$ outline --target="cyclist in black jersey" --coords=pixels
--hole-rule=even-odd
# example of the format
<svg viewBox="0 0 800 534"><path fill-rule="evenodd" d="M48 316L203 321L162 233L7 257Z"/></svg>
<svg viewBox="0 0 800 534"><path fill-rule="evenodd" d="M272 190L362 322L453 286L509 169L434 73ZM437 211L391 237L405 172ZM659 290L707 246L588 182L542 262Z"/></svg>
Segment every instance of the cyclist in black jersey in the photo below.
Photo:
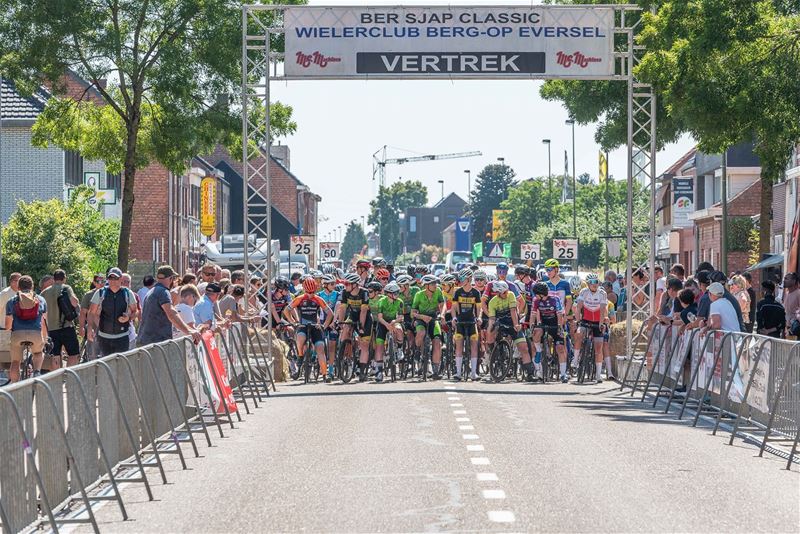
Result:
<svg viewBox="0 0 800 534"><path fill-rule="evenodd" d="M360 278L355 272L345 275L344 284L345 288L340 299L341 306L337 307L339 315L337 319L342 325L341 340L348 340L352 338L352 333L355 328L359 334L360 359L359 364L360 376L366 377L366 371L369 355L370 336L372 324L369 306L368 292L359 286Z"/></svg>
<svg viewBox="0 0 800 534"><path fill-rule="evenodd" d="M480 313L480 303L481 295L479 291L472 286L472 270L467 268L458 272L458 278L462 286L456 289L453 295L452 309L454 332L456 369L455 380L461 380L461 373L465 340L469 339L470 349L470 377L473 381L478 379L477 371L478 351L478 335L477 324Z"/></svg>

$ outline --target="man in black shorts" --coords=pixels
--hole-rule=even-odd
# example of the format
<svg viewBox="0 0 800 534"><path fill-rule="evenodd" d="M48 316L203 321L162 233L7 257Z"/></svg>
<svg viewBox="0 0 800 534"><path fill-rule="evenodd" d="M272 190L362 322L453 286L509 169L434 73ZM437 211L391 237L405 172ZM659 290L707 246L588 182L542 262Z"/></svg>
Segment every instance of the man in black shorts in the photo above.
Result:
<svg viewBox="0 0 800 534"><path fill-rule="evenodd" d="M51 351L47 356L50 361L46 363L45 368L53 370L61 367L62 348L68 357L67 365L72 366L79 363L80 347L74 323L79 314L79 302L72 288L66 282L66 274L64 270L58 269L53 274L53 285L43 290L41 296L45 299L47 306L47 318L48 334L53 343Z"/></svg>
<svg viewBox="0 0 800 534"><path fill-rule="evenodd" d="M342 341L352 339L353 331L357 331L359 335L360 358L359 363L359 380L363 382L366 378L366 372L369 356L370 336L372 328L372 319L370 313L368 292L360 286L360 277L354 273L348 273L343 280L345 288L341 295L340 301L342 305L337 307L339 315L338 320L344 323L340 337Z"/></svg>
<svg viewBox="0 0 800 534"><path fill-rule="evenodd" d="M458 275L459 282L463 285L454 292L452 304L452 313L454 317L454 330L456 370L455 381L461 380L461 372L465 339L469 339L470 345L470 377L473 381L478 379L477 371L478 353L478 341L477 322L481 297L480 292L472 286L472 270L467 268L460 271Z"/></svg>

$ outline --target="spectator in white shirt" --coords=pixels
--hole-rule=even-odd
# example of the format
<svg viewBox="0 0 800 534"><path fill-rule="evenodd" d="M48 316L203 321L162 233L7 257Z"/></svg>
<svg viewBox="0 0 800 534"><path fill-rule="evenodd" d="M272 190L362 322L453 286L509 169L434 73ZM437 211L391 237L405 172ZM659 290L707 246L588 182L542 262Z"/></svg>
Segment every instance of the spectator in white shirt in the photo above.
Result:
<svg viewBox="0 0 800 534"><path fill-rule="evenodd" d="M180 294L180 303L174 307L180 316L189 328L195 328L195 321L193 308L200 298L199 292L197 288L194 284L188 284L181 287ZM175 337L179 337L185 335L181 332L177 331L174 333Z"/></svg>
<svg viewBox="0 0 800 534"><path fill-rule="evenodd" d="M724 297L725 293L725 288L721 283L715 282L710 285L708 289L709 296L711 301L709 317L709 325L711 329L736 332L740 332L740 326L736 311L731 303Z"/></svg>
<svg viewBox="0 0 800 534"><path fill-rule="evenodd" d="M22 275L18 272L14 272L9 277L9 286L0 291L0 329L5 329L5 314L6 304L15 296L16 296L19 290L18 285L19 280Z"/></svg>

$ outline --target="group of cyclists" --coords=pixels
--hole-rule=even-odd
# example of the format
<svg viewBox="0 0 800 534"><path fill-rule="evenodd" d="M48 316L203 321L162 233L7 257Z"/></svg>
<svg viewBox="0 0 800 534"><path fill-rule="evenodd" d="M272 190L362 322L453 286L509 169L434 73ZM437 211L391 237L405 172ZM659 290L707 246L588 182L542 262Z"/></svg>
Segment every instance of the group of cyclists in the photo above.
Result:
<svg viewBox="0 0 800 534"><path fill-rule="evenodd" d="M382 258L358 260L353 271L346 273L329 265L302 277L297 286L284 277L275 278L263 315L290 346L290 372L297 379L303 366L307 381L311 372L330 382L338 377L348 383L356 374L362 383L373 376L376 383L383 382L389 369L393 381L399 366L402 376L429 379L479 380L487 372L492 382L515 376L522 381L570 380L570 375L600 383L603 361L611 378L608 344L609 326L615 314L596 273L569 280L562 279L558 259L546 260L542 274L525 265L515 265L513 282L508 280L509 264L495 264L496 275L488 273L473 263L456 272L434 276L426 265L410 265L405 272L392 273Z"/></svg>

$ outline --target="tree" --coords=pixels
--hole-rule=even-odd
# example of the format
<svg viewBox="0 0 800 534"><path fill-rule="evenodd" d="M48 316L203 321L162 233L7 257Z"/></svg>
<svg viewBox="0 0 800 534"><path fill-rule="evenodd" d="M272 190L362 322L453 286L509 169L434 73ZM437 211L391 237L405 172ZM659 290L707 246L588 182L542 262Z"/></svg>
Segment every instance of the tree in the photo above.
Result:
<svg viewBox="0 0 800 534"><path fill-rule="evenodd" d="M769 252L772 185L786 166L793 146L800 138L800 78L785 73L799 72L800 60L797 47L800 22L800 4L795 0L638 0L645 13L639 41L647 50L635 72L642 81L652 83L657 97L657 139L659 148L687 131L697 140L699 148L708 153L721 153L739 141L753 141L762 166L759 249L761 253ZM540 90L545 99L562 101L579 123L600 122L595 137L605 150L625 144L627 128L626 86L616 82L549 81ZM560 3L605 3L605 0L583 0ZM655 15L647 13L652 3L659 7Z"/></svg>
<svg viewBox="0 0 800 534"><path fill-rule="evenodd" d="M584 186L592 184L592 180L589 174L590 173L584 173L580 175L579 175L576 180L578 184Z"/></svg>
<svg viewBox="0 0 800 534"><path fill-rule="evenodd" d="M387 258L395 258L401 251L399 214L412 207L421 207L427 205L427 189L420 181L409 181L405 182L399 181L388 187L380 187L377 198L370 202L370 211L368 222L376 227L380 236L380 243L381 253Z"/></svg>
<svg viewBox="0 0 800 534"><path fill-rule="evenodd" d="M518 250L520 243L528 241L533 231L552 222L554 206L559 205L561 192L559 187L553 187L552 191L548 191L548 177L524 180L509 190L507 199L501 203L501 208L510 211L503 216L505 233L502 238L512 243L512 251ZM560 183L561 178L553 177L554 184Z"/></svg>
<svg viewBox="0 0 800 534"><path fill-rule="evenodd" d="M341 247L341 258L345 267L350 262L351 262L354 256L361 253L367 245L366 237L362 226L352 221L348 226Z"/></svg>
<svg viewBox="0 0 800 534"><path fill-rule="evenodd" d="M659 88L662 100L679 123L698 140L701 150L712 153L722 153L738 142L753 141L762 167L759 226L759 254L770 252L771 231L772 185L783 175L793 148L800 139L800 79L794 74L800 70L800 2L784 0L703 0L683 1L670 0L663 2L655 15L646 15L641 40L648 50L637 71L641 78Z"/></svg>
<svg viewBox="0 0 800 534"><path fill-rule="evenodd" d="M68 204L58 199L46 201L21 202L4 227L2 236L3 256L3 268L9 272L16 271L32 276L35 280L60 268L66 271L73 286L80 295L88 287L94 273L103 272L116 263L116 242L119 232L119 221L106 219L87 201L93 194L88 188L81 186L74 191Z"/></svg>
<svg viewBox="0 0 800 534"><path fill-rule="evenodd" d="M469 210L472 220L472 242L484 241L485 234L492 230L492 211L500 208L500 204L507 198L509 188L514 184L515 171L510 167L503 164L493 164L485 167L479 174L469 200Z"/></svg>
<svg viewBox="0 0 800 534"><path fill-rule="evenodd" d="M35 142L41 146L52 144L80 152L85 158L104 160L111 172L123 172L122 219L118 249L118 265L125 270L128 264L136 171L156 160L175 172L182 171L190 157L210 150L218 141L234 147L241 128L237 114L229 109L241 92L241 13L238 3L219 0L0 0L0 71L30 93L41 83L47 83L57 95L65 92L63 76L69 68L88 81L101 102L53 99L36 123ZM276 105L271 123L272 135L290 133L297 127L291 120L291 107Z"/></svg>

